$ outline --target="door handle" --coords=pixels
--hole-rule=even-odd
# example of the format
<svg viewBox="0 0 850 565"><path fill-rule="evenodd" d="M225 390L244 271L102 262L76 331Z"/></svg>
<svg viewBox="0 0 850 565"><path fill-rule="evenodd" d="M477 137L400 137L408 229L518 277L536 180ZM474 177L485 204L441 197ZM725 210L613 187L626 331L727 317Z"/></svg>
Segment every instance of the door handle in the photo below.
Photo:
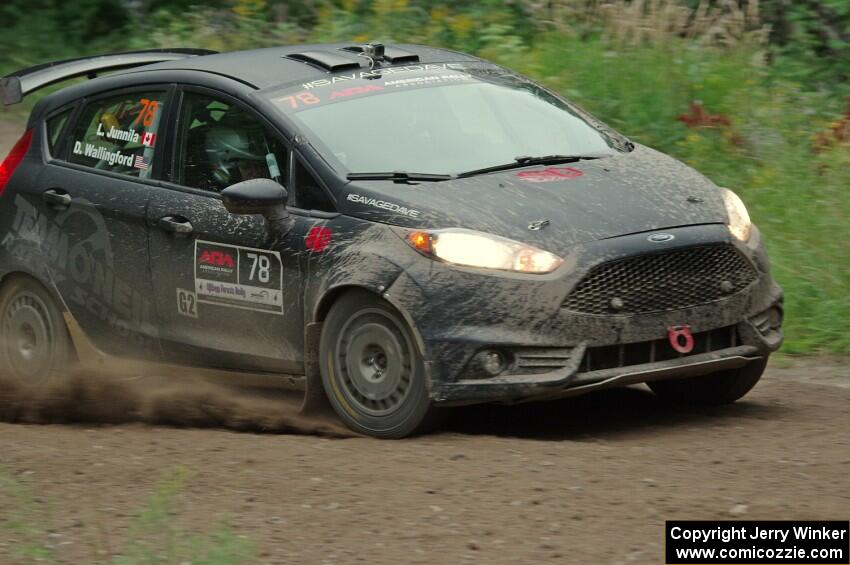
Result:
<svg viewBox="0 0 850 565"><path fill-rule="evenodd" d="M165 231L173 233L177 235L190 235L193 231L193 225L187 220L179 216L166 216L159 219L158 222L159 227Z"/></svg>
<svg viewBox="0 0 850 565"><path fill-rule="evenodd" d="M42 193L43 201L53 208L63 209L69 207L72 202L72 196L62 189L48 189Z"/></svg>

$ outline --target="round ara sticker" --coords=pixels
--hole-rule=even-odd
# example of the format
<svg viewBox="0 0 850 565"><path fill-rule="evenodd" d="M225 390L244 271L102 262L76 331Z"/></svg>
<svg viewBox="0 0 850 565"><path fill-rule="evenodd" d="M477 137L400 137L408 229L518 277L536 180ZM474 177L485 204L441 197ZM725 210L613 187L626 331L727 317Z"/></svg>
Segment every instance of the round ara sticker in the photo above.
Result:
<svg viewBox="0 0 850 565"><path fill-rule="evenodd" d="M516 174L516 177L529 182L537 183L561 181L577 178L583 176L583 172L572 167L549 167L545 169L529 171L523 171Z"/></svg>

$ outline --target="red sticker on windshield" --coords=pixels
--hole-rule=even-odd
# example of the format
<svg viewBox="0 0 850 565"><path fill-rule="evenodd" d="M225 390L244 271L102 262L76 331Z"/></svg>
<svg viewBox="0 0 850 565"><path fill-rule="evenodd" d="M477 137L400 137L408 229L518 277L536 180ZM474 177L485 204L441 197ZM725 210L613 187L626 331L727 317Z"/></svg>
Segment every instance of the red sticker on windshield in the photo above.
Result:
<svg viewBox="0 0 850 565"><path fill-rule="evenodd" d="M570 167L548 167L546 169L520 172L516 174L516 177L529 182L538 183L560 181L577 178L583 176L583 172L577 169Z"/></svg>

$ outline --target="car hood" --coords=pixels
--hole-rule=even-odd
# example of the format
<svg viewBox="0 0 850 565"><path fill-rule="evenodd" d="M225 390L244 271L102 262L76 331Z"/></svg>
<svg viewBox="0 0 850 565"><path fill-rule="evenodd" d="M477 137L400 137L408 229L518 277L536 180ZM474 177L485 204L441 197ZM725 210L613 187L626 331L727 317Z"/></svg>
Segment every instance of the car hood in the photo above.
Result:
<svg viewBox="0 0 850 565"><path fill-rule="evenodd" d="M528 243L564 255L577 244L635 233L696 224L726 223L726 214L720 192L712 182L691 168L663 154L643 146L637 146L634 151L605 158L565 165L537 166L439 182L399 183L388 181L360 181L349 183L340 199L340 212L365 219L418 229L464 228L497 235ZM537 221L542 229L532 229Z"/></svg>

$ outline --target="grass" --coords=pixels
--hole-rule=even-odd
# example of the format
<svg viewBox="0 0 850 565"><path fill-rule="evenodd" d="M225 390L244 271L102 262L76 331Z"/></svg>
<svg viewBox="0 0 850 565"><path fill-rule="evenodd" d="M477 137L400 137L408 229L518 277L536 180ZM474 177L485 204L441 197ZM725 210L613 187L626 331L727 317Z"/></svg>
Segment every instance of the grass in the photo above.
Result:
<svg viewBox="0 0 850 565"><path fill-rule="evenodd" d="M181 493L192 476L188 470L182 467L165 474L156 485L150 498L138 512L125 540L108 540L108 547L125 547L111 562L115 565L191 564L198 565L234 565L252 562L255 554L253 544L246 538L235 533L227 523L218 524L210 533L198 534L185 532L176 525L179 514ZM58 551L49 542L48 527L51 517L36 501L29 486L0 467L0 500L4 500L5 521L0 522L0 531L6 531L7 539L13 543L12 550L13 556L30 562L53 563L62 561ZM91 558L92 562L101 558L93 554Z"/></svg>
<svg viewBox="0 0 850 565"><path fill-rule="evenodd" d="M523 70L576 101L634 139L683 160L720 185L732 188L744 198L769 247L775 276L786 291L786 353L850 353L850 335L842 324L850 318L850 166L850 144L837 142L823 154L813 154L812 142L817 132L826 130L844 111L845 97L806 92L796 84L774 81L769 68L758 63L758 49L741 47L734 51L703 49L683 41L662 45L646 45L620 50L604 41L576 41L550 37L529 53ZM695 99L701 101L707 113L727 118L732 126L690 128L678 119Z"/></svg>
<svg viewBox="0 0 850 565"><path fill-rule="evenodd" d="M775 274L786 293L786 354L815 353L850 354L850 334L843 326L850 317L850 159L850 138L815 156L812 150L815 136L829 129L840 117L850 95L850 84L837 80L817 89L806 80L801 61L780 56L770 66L757 34L740 33L723 47L707 47L705 40L680 38L675 32L656 40L619 42L617 30L601 28L591 33L579 29L531 33L529 25L518 25L508 9L493 1L470 7L418 9L418 3L393 0L375 3L370 18L350 8L358 3L344 2L346 9L320 9L313 29L298 29L264 19L251 0L237 0L232 15L211 8L194 10L191 18L169 18L167 13L157 13L157 25L130 37L127 47L190 46L229 50L296 42L380 39L436 44L470 51L518 69L568 97L635 140L683 160L720 185L730 187L742 196L768 244ZM729 119L730 127L690 127L678 119L698 100L708 114ZM619 19L609 26L625 26Z"/></svg>
<svg viewBox="0 0 850 565"><path fill-rule="evenodd" d="M48 536L42 524L45 512L39 508L32 492L26 485L16 479L4 469L0 467L0 500L4 509L3 519L0 523L0 532L5 532L7 540L13 543L12 556L18 559L29 561L36 561L49 564L57 562L53 551L46 543Z"/></svg>

